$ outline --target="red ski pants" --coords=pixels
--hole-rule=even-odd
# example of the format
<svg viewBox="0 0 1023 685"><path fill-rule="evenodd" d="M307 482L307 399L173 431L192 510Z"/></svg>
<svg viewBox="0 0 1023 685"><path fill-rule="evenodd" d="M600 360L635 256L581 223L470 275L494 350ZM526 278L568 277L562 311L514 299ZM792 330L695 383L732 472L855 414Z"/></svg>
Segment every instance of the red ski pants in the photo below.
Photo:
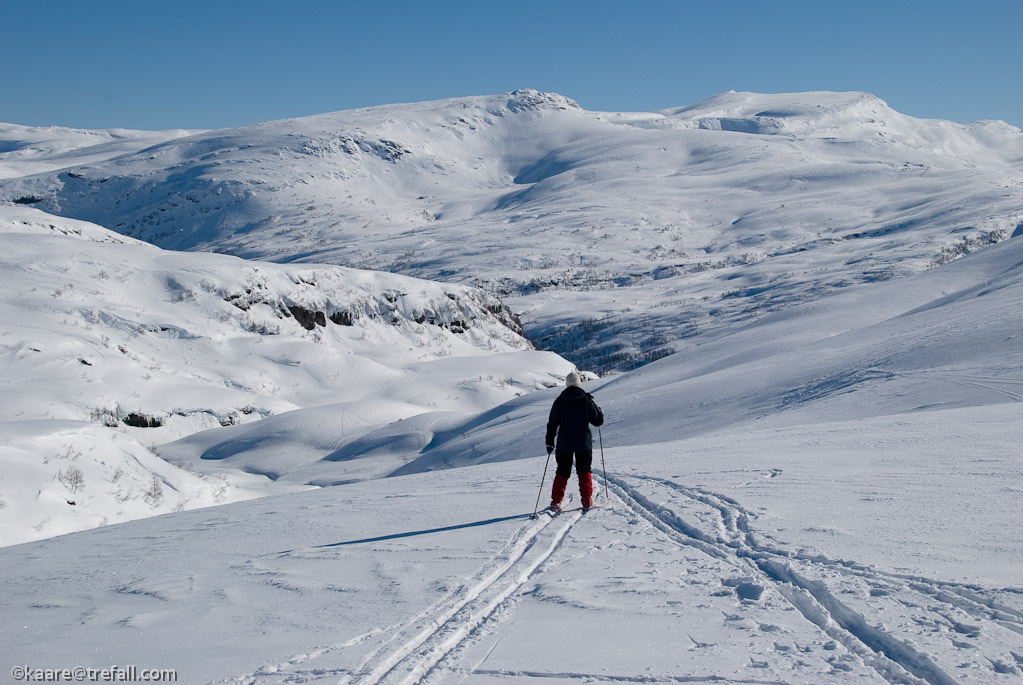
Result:
<svg viewBox="0 0 1023 685"><path fill-rule="evenodd" d="M592 451L582 451L574 452L557 450L555 454L557 465L557 469L552 492L552 503L560 504L565 494L574 461L579 482L579 488L582 506L587 508L592 505L592 477L591 473L592 459Z"/></svg>

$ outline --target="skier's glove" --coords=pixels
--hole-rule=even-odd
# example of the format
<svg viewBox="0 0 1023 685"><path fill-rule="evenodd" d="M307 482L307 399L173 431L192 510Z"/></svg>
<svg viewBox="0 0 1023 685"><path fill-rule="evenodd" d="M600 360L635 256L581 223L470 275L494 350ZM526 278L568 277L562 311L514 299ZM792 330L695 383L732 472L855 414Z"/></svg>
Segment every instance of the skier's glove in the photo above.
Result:
<svg viewBox="0 0 1023 685"><path fill-rule="evenodd" d="M547 444L546 447L548 455L550 455L554 450L554 445Z"/></svg>

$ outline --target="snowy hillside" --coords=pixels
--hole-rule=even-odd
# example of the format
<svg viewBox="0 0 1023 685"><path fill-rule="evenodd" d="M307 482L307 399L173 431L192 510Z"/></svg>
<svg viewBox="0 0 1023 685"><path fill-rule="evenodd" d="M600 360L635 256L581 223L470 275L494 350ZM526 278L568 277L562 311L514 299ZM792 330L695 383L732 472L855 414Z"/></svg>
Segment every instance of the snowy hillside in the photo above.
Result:
<svg viewBox="0 0 1023 685"><path fill-rule="evenodd" d="M4 128L0 213L0 544L0 681L24 667L176 669L178 683L494 684L551 682L1010 685L1023 679L1023 209L1023 132L996 121L964 125L907 118L866 93L724 94L695 105L654 113L588 113L563 96L521 91L506 95L382 107L199 134L89 151L78 131L16 159L42 131ZM534 350L505 301L540 344L617 373L585 382L608 418L595 437L596 509L583 514L572 481L565 512L529 516L550 494L543 425L571 364L553 352Z"/></svg>
<svg viewBox="0 0 1023 685"><path fill-rule="evenodd" d="M367 430L425 413L451 417L482 411L516 395L556 383L570 366L555 355L535 352L497 300L473 289L339 267L287 266L244 261L226 256L167 252L83 222L61 219L30 208L0 207L4 252L0 259L0 354L3 358L3 474L0 480L0 540L7 544L179 508L205 505L259 493L281 469L224 469L202 476L165 464L156 445L206 429L246 423L303 408L317 408L317 438L328 456ZM349 464L327 461L324 469L333 481L351 477ZM402 464L376 459L368 475L384 475ZM301 489L313 484L311 477L290 484Z"/></svg>
<svg viewBox="0 0 1023 685"><path fill-rule="evenodd" d="M1017 315L1023 305L1023 241L1016 238L912 278L874 285L872 298L851 290L756 321L726 336L608 381L588 383L607 412L596 509L582 515L572 486L564 514L529 518L539 487L545 500L551 475L543 483L542 422L555 390L523 396L445 434L399 477L355 482L133 522L5 549L0 564L6 583L0 602L0 672L59 659L93 668L130 663L177 671L179 683L390 683L681 682L953 685L1017 683L1023 671L1023 522L1018 504L1023 482L1023 359ZM203 441L242 460L265 439L273 448L250 458L298 471L291 450L332 431L315 411L305 410L207 433ZM413 457L417 446L380 441L377 446ZM552 648L551 634L570 640L571 648Z"/></svg>
<svg viewBox="0 0 1023 685"><path fill-rule="evenodd" d="M64 127L30 127L11 124L0 124L0 179L49 172L77 165L98 163L123 155L137 152L149 147L178 138L196 134L201 131L178 130L154 132L116 129L100 131L62 128Z"/></svg>
<svg viewBox="0 0 1023 685"><path fill-rule="evenodd" d="M879 284L866 292L841 292L752 322L708 343L695 342L674 355L612 380L593 392L611 408L614 418L604 430L616 445L644 445L650 442L757 429L965 407L986 406L1023 401L1023 342L1019 313L1023 308L1023 241L1017 238L956 262L902 281ZM507 445L522 445L522 437L540 432L550 397L522 398L489 413L487 420L451 430L460 439L447 445L436 442L411 469L427 467L432 463L475 462L530 455L529 447L509 450ZM509 424L504 417L515 416L525 420Z"/></svg>
<svg viewBox="0 0 1023 685"><path fill-rule="evenodd" d="M511 300L532 338L592 369L625 369L669 353L689 337L719 333L738 321L819 297L820 293L917 273L1009 236L1023 223L1023 131L997 121L964 125L906 117L866 93L724 94L695 105L656 113L589 113L561 95L519 91L510 94L346 111L179 138L121 158L0 182L0 199L30 201L49 212L85 219L167 248L223 251L248 258L335 263L481 285Z"/></svg>
<svg viewBox="0 0 1023 685"><path fill-rule="evenodd" d="M894 416L964 407L983 407L1023 401L1023 338L1019 312L1023 310L1023 238L1017 237L956 261L916 275L859 289L838 289L814 301L735 325L729 333L705 341L695 337L677 353L636 370L588 385L608 414L608 423L602 430L611 445L639 447L653 443L825 422ZM352 446L401 454L407 462L399 474L533 457L540 450L549 407L559 389L520 396L483 414L452 423L429 425L429 441L417 443L411 439L424 431L418 424L386 426ZM201 468L200 455L231 449L239 460L259 434L277 432L271 424L250 426L243 441L228 432L209 433L168 446L176 458ZM310 425L301 432L308 435L316 430Z"/></svg>

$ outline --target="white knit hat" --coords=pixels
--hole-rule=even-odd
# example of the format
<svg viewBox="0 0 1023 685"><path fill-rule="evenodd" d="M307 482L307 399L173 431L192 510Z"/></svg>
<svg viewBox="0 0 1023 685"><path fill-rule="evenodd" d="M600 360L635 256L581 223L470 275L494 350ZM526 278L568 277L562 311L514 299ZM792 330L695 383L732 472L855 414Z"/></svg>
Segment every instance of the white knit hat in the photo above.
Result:
<svg viewBox="0 0 1023 685"><path fill-rule="evenodd" d="M582 382L582 378L577 370L573 369L566 377L566 387L581 387Z"/></svg>

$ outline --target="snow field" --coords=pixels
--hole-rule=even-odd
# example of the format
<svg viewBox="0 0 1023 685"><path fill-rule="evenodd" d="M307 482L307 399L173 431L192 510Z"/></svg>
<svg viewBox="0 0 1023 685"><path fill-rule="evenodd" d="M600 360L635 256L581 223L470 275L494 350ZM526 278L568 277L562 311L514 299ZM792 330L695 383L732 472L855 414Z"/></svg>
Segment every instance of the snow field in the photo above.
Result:
<svg viewBox="0 0 1023 685"><path fill-rule="evenodd" d="M85 663L132 660L177 669L186 682L434 682L630 681L1008 683L1020 677L1023 627L1019 526L1011 484L1023 468L1017 453L1004 446L1020 437L1017 405L931 412L633 447L606 446L611 500L606 500L598 468L598 507L583 516L574 493L562 515L530 519L544 457L349 484L155 518L6 549L0 568L32 570L15 574L3 602L4 658L37 663L60 641L62 658ZM865 466L854 473L845 455L861 454L861 435L873 435L900 473ZM976 446L988 462L951 480L945 471L960 469L960 425L989 440Z"/></svg>
<svg viewBox="0 0 1023 685"><path fill-rule="evenodd" d="M11 544L189 508L208 506L259 496L263 485L260 479L239 474L227 476L207 476L173 466L131 437L102 426L71 421L0 422L2 439L3 477L0 481L0 539Z"/></svg>

